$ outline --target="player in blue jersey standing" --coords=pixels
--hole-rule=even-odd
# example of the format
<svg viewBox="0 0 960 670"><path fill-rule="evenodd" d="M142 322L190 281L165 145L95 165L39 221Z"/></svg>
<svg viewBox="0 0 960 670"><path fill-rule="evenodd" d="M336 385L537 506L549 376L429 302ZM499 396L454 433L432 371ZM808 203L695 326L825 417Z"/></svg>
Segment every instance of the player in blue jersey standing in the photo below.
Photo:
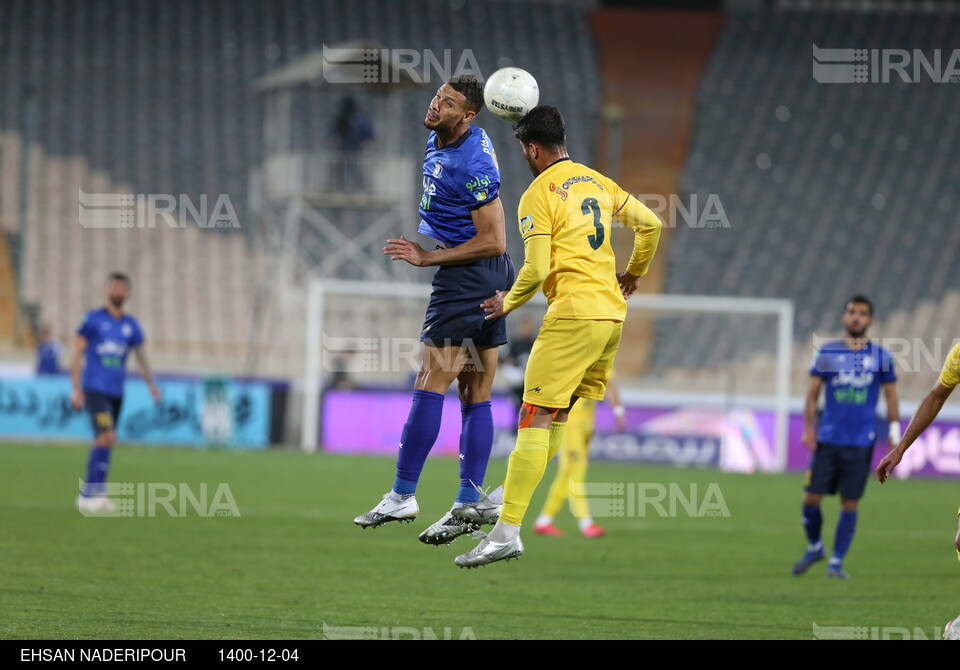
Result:
<svg viewBox="0 0 960 670"><path fill-rule="evenodd" d="M804 574L813 564L826 558L821 535L822 517L820 505L823 495L840 492L841 508L832 556L828 564L827 577L846 579L842 563L854 537L860 500L870 473L873 447L876 441L876 408L881 388L885 396L889 425L888 443L892 448L900 442L899 408L896 387L896 377L891 354L868 339L866 334L873 317L873 305L866 297L858 295L847 301L842 319L846 334L844 339L828 342L817 351L810 370L811 379L805 405L803 443L813 452L803 500L803 521L808 541L808 549L791 571L796 575ZM818 397L825 387L825 405L817 431L815 427Z"/></svg>
<svg viewBox="0 0 960 670"><path fill-rule="evenodd" d="M143 350L144 338L142 330L136 319L123 311L123 305L129 296L131 285L129 278L122 273L111 273L105 289L107 301L103 308L87 312L77 330L71 365L73 388L71 401L74 409L86 408L92 421L95 437L89 456L85 483L77 501L78 510L85 513L112 513L116 509L111 499L104 495L104 484L109 470L111 450L116 440L116 427L123 399L126 359L132 349L154 401L159 402L161 395L154 382ZM81 374L81 359L86 360Z"/></svg>
<svg viewBox="0 0 960 670"><path fill-rule="evenodd" d="M460 447L460 482L453 508L478 501L493 441L493 423L490 394L498 359L498 347L508 341L504 320L487 320L480 304L498 291L508 291L515 277L512 261L505 252L506 242L503 208L498 196L500 176L493 145L483 129L470 125L484 105L482 84L472 76L458 76L439 87L428 108L423 124L430 130L423 163L423 194L420 206L419 243L402 238L388 240L383 253L418 267L438 266L420 338L424 345L423 363L416 379L411 409L401 434L394 486L374 509L353 520L361 527L376 527L391 521L412 521L420 511L414 495L424 463L439 433L444 396L450 385L457 380L462 416ZM448 512L419 535L422 542L435 545L446 544L472 528Z"/></svg>

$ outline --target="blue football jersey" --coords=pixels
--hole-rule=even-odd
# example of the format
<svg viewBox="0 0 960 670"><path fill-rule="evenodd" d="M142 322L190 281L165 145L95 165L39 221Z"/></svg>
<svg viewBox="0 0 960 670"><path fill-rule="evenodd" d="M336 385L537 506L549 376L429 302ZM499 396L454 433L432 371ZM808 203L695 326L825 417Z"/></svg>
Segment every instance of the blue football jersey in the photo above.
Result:
<svg viewBox="0 0 960 670"><path fill-rule="evenodd" d="M124 314L116 320L105 307L87 313L76 333L87 339L86 362L82 380L82 388L86 391L94 391L115 397L122 397L125 374L126 359L130 349L142 345L144 338L140 325L132 316Z"/></svg>
<svg viewBox="0 0 960 670"><path fill-rule="evenodd" d="M471 127L455 142L441 148L436 147L436 132L431 132L428 139L423 164L423 193L419 210L421 218L418 232L434 238L451 247L461 244L476 236L476 231L472 221L471 211L497 199L500 181L499 170L493 145L484 130L478 127Z"/></svg>
<svg viewBox="0 0 960 670"><path fill-rule="evenodd" d="M821 377L825 385L825 405L819 426L818 441L822 443L844 446L872 447L876 440L876 407L882 385L897 381L892 356L888 351L871 342L859 351L850 350L842 339L827 343L817 352L809 374Z"/></svg>

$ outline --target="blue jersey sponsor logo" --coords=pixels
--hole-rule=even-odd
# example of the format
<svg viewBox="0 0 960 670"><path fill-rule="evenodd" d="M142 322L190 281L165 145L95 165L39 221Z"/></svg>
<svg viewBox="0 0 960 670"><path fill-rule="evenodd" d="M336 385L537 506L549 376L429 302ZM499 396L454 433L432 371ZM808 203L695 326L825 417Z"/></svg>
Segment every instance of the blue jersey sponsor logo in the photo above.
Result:
<svg viewBox="0 0 960 670"><path fill-rule="evenodd" d="M482 175L482 176L473 178L466 182L465 186L467 190L473 192L486 187L490 185L491 181L487 175Z"/></svg>

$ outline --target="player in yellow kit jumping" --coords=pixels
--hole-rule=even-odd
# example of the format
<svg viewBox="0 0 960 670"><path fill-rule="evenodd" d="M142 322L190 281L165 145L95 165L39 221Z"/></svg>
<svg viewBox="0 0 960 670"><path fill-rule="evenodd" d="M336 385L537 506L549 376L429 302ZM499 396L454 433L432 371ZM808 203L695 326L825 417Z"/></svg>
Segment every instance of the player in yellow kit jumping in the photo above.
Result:
<svg viewBox="0 0 960 670"><path fill-rule="evenodd" d="M882 485L892 473L896 465L900 463L905 452L930 425L939 413L943 405L960 382L960 341L951 350L943 367L938 380L918 408L898 445L883 458L876 469L877 478ZM958 521L958 527L955 544L960 560L960 521ZM960 518L960 509L957 516Z"/></svg>
<svg viewBox="0 0 960 670"><path fill-rule="evenodd" d="M622 324L627 312L625 298L633 294L654 257L662 226L656 215L611 180L587 166L572 161L566 151L564 119L555 107L537 106L513 127L535 179L522 197L519 207L519 225L525 248L525 261L510 292L497 294L482 304L490 319L499 318L527 302L542 287L549 306L527 364L516 448L511 453L503 489L503 504L495 527L475 549L454 559L459 567L476 567L523 554L519 530L531 498L549 462L562 443L569 411L578 398L602 400L621 338ZM625 272L618 274L610 237L615 217L635 231L633 254ZM484 512L494 507L482 497L480 502L453 510L456 517L475 524L489 521Z"/></svg>

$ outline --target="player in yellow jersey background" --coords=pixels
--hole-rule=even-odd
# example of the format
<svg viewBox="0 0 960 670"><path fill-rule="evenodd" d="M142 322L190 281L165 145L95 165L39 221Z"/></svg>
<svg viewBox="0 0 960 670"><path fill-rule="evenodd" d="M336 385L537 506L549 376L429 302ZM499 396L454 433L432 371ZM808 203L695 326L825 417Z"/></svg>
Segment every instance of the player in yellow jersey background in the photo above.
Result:
<svg viewBox="0 0 960 670"><path fill-rule="evenodd" d="M563 117L555 107L536 106L515 125L515 134L535 178L521 199L518 213L520 233L524 240L525 260L509 293L500 292L482 304L490 319L499 318L527 302L542 287L549 306L527 364L516 448L512 451L503 488L503 502L496 525L475 549L454 559L459 567L473 567L516 557L524 553L519 533L528 505L548 463L562 443L569 411L578 398L602 401L618 348L627 307L625 300L637 290L639 278L647 272L659 242L661 223L655 214L601 173L571 160L567 153ZM610 238L615 217L635 231L634 249L625 271L618 274ZM496 501L483 500L457 509L454 516L476 524L489 522Z"/></svg>
<svg viewBox="0 0 960 670"><path fill-rule="evenodd" d="M557 473L549 489L546 501L534 525L534 531L539 534L560 538L564 533L554 525L554 520L564 503L569 500L570 511L577 520L580 533L587 539L596 539L605 535L605 529L592 519L584 485L589 464L590 443L595 432L597 400L580 399L570 411L563 442L558 455ZM617 387L612 378L607 382L607 399L613 408L618 433L623 433L626 427L625 410L621 403Z"/></svg>
<svg viewBox="0 0 960 670"><path fill-rule="evenodd" d="M960 342L956 342L948 355L938 380L918 408L898 445L880 461L876 470L876 475L881 484L885 482L902 459L906 451L934 420L953 391L960 383ZM958 524L955 546L960 560L960 520ZM958 510L958 519L960 519L960 510Z"/></svg>

